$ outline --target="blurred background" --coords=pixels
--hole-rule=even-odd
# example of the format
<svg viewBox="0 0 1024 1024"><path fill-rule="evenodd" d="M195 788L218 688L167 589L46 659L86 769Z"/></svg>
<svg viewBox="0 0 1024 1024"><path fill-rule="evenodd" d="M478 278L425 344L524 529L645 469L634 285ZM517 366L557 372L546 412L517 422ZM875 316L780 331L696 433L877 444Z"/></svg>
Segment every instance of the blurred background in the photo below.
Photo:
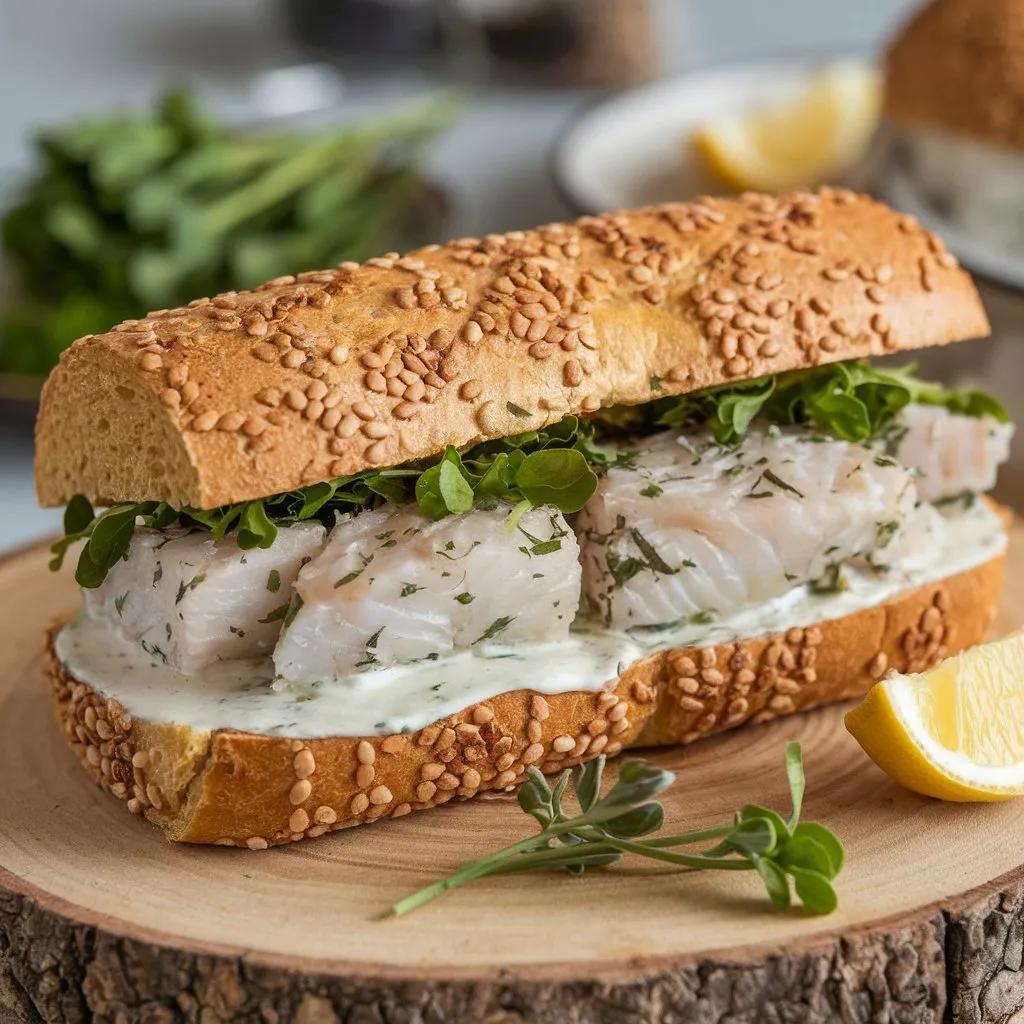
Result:
<svg viewBox="0 0 1024 1024"><path fill-rule="evenodd" d="M996 330L993 340L923 357L925 372L990 388L1024 419L1016 350L1024 333L1024 0L939 0L905 27L924 5L911 0L310 0L38 0L0 7L0 550L58 531L60 512L36 510L31 477L32 421L39 384L66 343L128 317L284 274L448 238L530 226L591 211L751 187L771 190L836 180L878 193L940 232L979 280ZM1021 470L1011 465L1002 485L1011 494Z"/></svg>

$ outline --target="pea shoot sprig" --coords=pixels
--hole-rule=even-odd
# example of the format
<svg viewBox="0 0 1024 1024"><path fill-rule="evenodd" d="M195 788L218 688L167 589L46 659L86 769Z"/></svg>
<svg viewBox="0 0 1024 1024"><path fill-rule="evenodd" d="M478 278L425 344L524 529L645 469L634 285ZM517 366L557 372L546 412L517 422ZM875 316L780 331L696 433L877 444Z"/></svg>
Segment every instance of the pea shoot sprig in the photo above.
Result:
<svg viewBox="0 0 1024 1024"><path fill-rule="evenodd" d="M678 834L653 836L664 823L664 807L653 798L673 784L676 775L642 760L628 760L621 764L618 779L604 797L599 796L605 759L602 755L578 768L562 772L553 787L538 769L532 765L518 795L520 807L540 823L541 832L465 865L447 877L395 903L391 912L396 916L403 915L450 891L483 878L525 871L561 868L575 876L616 862L626 853L693 870L757 871L773 905L781 910L790 907L794 894L810 913L829 914L838 904L832 881L843 867L844 851L839 839L824 825L799 820L805 786L800 743L788 743L785 760L792 807L788 819L773 810L751 804L736 813L731 824ZM575 815L563 808L563 799L570 782L579 810ZM676 852L680 848L709 844L696 852Z"/></svg>

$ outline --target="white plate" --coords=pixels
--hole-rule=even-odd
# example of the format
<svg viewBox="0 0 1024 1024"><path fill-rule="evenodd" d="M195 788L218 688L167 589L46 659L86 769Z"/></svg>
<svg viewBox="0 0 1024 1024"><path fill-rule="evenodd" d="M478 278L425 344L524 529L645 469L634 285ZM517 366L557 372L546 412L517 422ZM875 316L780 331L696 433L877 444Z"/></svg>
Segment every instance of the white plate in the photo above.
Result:
<svg viewBox="0 0 1024 1024"><path fill-rule="evenodd" d="M894 159L890 158L886 162L880 181L880 190L883 198L893 206L914 216L928 229L939 236L967 269L998 284L1024 292L1024 257L1006 252L983 242L966 233L922 196L911 175Z"/></svg>
<svg viewBox="0 0 1024 1024"><path fill-rule="evenodd" d="M824 63L850 54L830 54L711 67L619 94L585 111L557 144L552 166L555 181L567 201L581 212L596 212L665 201L682 200L717 189L692 160L688 143L694 128L719 114L799 97L814 72Z"/></svg>

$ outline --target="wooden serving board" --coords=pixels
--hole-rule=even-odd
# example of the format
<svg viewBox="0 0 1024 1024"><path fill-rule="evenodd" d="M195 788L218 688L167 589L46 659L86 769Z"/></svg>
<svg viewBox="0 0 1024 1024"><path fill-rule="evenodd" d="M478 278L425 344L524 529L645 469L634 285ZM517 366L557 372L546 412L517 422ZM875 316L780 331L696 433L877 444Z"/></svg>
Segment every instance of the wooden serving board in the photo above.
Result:
<svg viewBox="0 0 1024 1024"><path fill-rule="evenodd" d="M556 874L491 879L451 894L403 919L381 919L390 903L460 864L528 833L532 824L507 795L446 807L266 852L174 846L95 787L74 761L53 723L41 676L42 631L49 621L73 610L78 600L70 578L47 573L45 550L35 548L0 562L0 1021L113 1024L242 1021L264 1024L437 1024L539 1022L546 1024L796 1021L1024 1021L1024 801L972 806L942 804L900 790L869 763L842 727L843 708L825 709L650 756L680 774L666 801L670 827L720 823L745 801L786 807L783 748L789 738L803 741L809 784L804 816L832 826L847 846L848 866L838 880L841 908L829 918L771 911L756 879L745 875L678 874L628 863L578 880ZM1013 527L1007 596L997 630L1004 632L1024 622L1024 526Z"/></svg>

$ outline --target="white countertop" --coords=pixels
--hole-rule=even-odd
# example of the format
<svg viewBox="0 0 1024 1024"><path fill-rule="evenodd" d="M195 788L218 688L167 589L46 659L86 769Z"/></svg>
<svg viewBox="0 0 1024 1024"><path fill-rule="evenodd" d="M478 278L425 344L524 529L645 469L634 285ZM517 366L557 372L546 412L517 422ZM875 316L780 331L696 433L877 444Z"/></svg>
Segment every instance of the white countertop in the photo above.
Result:
<svg viewBox="0 0 1024 1024"><path fill-rule="evenodd" d="M143 103L169 81L187 82L219 109L244 113L252 73L302 61L283 37L272 0L37 0L30 3L0 2L0 175L23 170L30 161L29 137L38 126L104 108ZM532 225L569 215L550 180L547 161L550 147L574 114L593 97L588 93L492 88L478 92L465 118L435 150L430 170L451 189L454 206L448 233L454 236ZM857 5L828 0L654 0L667 70L767 53L792 53L872 48L887 35L914 0L862 0ZM0 416L0 551L59 530L60 513L36 510L31 478L31 425L26 417ZM389 79L352 77L338 119L406 96L433 83L410 72Z"/></svg>

